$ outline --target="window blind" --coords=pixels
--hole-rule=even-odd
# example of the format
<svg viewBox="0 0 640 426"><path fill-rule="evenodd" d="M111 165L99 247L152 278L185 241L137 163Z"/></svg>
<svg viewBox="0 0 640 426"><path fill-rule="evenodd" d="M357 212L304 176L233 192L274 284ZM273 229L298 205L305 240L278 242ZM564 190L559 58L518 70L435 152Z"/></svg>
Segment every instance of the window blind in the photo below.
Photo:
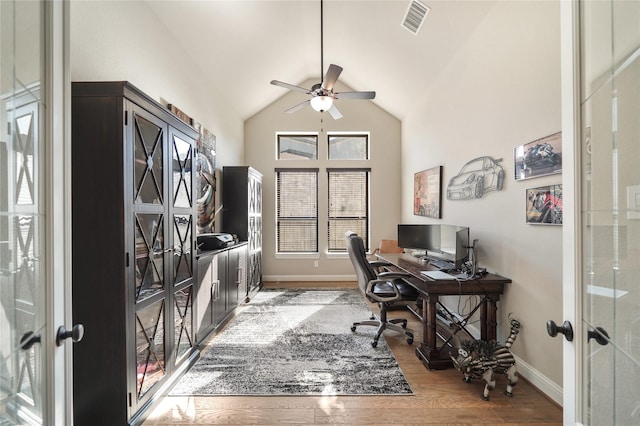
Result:
<svg viewBox="0 0 640 426"><path fill-rule="evenodd" d="M368 250L369 206L369 183L370 169L327 169L328 177L328 250L335 252L347 251L344 234L350 230L362 237L364 245Z"/></svg>
<svg viewBox="0 0 640 426"><path fill-rule="evenodd" d="M318 169L276 169L277 223L276 239L277 239L277 253L318 253Z"/></svg>

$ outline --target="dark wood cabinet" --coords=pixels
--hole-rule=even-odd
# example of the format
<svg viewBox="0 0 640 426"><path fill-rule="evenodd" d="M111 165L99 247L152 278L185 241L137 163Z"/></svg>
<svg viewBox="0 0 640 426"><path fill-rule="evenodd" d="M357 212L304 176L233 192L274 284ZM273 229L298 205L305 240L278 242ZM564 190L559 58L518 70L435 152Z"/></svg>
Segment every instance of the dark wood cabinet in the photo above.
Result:
<svg viewBox="0 0 640 426"><path fill-rule="evenodd" d="M262 282L262 270L261 266L262 252L262 174L254 168L245 166L224 166L222 177L222 190L223 208L222 227L224 232L236 234L241 241L247 241L248 245L247 250L248 267L247 276L247 291L245 296L248 298L260 289Z"/></svg>
<svg viewBox="0 0 640 426"><path fill-rule="evenodd" d="M128 82L80 82L72 84L72 166L73 322L85 325L84 339L73 347L74 423L79 424L139 424L162 393L197 359L192 312L195 264L195 235L194 160L196 131Z"/></svg>
<svg viewBox="0 0 640 426"><path fill-rule="evenodd" d="M242 301L246 293L247 273L247 243L242 243L233 247L200 254L198 261L198 285L196 300L196 340L199 344L214 330L222 326L231 315L234 310Z"/></svg>

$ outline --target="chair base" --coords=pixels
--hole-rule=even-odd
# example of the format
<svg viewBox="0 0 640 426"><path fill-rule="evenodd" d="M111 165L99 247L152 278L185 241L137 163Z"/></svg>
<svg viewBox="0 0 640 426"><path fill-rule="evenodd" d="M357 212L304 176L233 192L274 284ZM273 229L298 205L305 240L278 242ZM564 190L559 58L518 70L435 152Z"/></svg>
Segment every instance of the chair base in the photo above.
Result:
<svg viewBox="0 0 640 426"><path fill-rule="evenodd" d="M380 337L385 330L391 330L399 332L405 336L408 344L412 345L414 337L412 332L406 329L407 323L407 319L393 319L386 321L376 316L372 316L372 319L353 323L350 331L355 332L357 326L370 326L379 327L371 344L373 348L377 347L378 341Z"/></svg>

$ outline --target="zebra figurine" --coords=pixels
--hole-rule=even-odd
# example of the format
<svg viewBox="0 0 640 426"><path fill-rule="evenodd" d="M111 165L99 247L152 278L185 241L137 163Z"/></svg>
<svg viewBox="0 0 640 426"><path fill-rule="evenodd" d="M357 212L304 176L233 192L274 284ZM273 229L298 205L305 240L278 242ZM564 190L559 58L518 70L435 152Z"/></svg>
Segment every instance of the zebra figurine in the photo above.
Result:
<svg viewBox="0 0 640 426"><path fill-rule="evenodd" d="M511 317L510 322L511 326L510 333L504 345L499 345L496 341L468 340L460 343L454 335L454 341L458 349L458 357L451 356L454 366L465 375L463 379L467 384L473 379L483 379L486 383L482 395L482 400L489 401L489 391L495 388L494 373L500 373L505 374L508 380L508 384L504 393L507 397L513 397L512 388L518 383L518 376L514 358L509 349L514 342L521 326L520 322Z"/></svg>

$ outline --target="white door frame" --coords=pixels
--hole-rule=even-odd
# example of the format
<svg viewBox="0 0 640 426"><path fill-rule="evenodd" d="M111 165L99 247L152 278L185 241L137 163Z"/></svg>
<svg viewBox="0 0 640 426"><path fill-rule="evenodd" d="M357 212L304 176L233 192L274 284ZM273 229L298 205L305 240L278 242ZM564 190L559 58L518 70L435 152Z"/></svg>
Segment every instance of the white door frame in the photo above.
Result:
<svg viewBox="0 0 640 426"><path fill-rule="evenodd" d="M563 425L576 424L580 417L581 409L581 387L577 384L581 377L581 357L580 357L582 329L579 318L580 308L580 220L580 180L578 174L580 170L580 94L578 12L578 3L573 1L561 1L561 80L562 108L563 194L563 217L568 218L563 227L563 318L558 318L554 321L561 323L567 319L573 325L575 338L572 343L563 338Z"/></svg>
<svg viewBox="0 0 640 426"><path fill-rule="evenodd" d="M563 203L564 217L568 218L563 227L563 318L558 318L559 322L570 321L574 330L574 338L572 343L563 338L563 425L581 424L582 410L582 352L584 343L582 321L581 249L582 241L580 208L581 204L581 165L581 149L580 61L579 2L573 1L561 1L561 85L562 103Z"/></svg>
<svg viewBox="0 0 640 426"><path fill-rule="evenodd" d="M72 398L72 372L71 343L69 339L61 346L56 346L56 334L59 326L64 325L67 329L71 328L71 195L70 118L69 27L69 2L65 0L44 1L44 24L45 56L44 60L45 96L45 124L44 187L46 210L46 271L47 337L43 351L45 355L47 383L43 397L45 418L49 424L64 425L73 425Z"/></svg>

